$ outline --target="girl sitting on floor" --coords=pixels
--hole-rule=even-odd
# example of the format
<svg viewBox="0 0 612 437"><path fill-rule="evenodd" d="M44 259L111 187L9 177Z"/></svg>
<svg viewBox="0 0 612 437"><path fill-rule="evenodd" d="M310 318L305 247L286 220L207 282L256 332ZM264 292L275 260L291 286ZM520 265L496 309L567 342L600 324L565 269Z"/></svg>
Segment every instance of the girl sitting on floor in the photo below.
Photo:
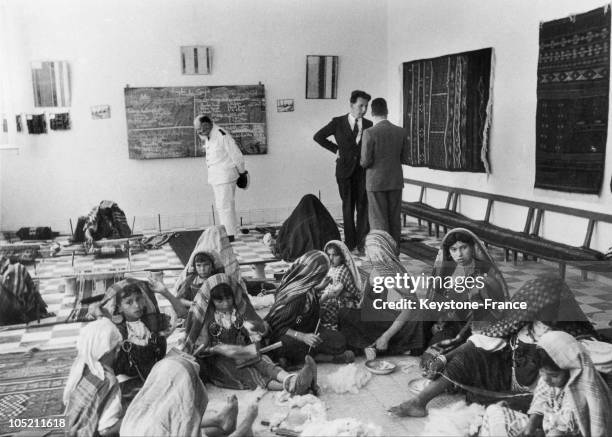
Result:
<svg viewBox="0 0 612 437"><path fill-rule="evenodd" d="M206 229L200 236L185 268L178 277L173 289L173 294L177 296L189 310L196 295L203 282L212 275L219 273L225 273L236 282L244 286L241 278L239 265L230 243L224 226L213 226Z"/></svg>
<svg viewBox="0 0 612 437"><path fill-rule="evenodd" d="M252 333L246 326L252 326L253 332L262 332L266 329L264 323L254 310L244 289L224 274L216 274L206 280L197 295L186 321L186 333L185 350L190 353L195 353L201 367L200 375L205 382L211 382L218 386L233 389L253 389L260 387L272 390L286 390L291 393L305 394L314 382L316 366L310 356L306 360L306 366L297 374L290 374L274 364L265 354L255 363L244 366L237 364L241 361L257 358L257 352L250 346Z"/></svg>
<svg viewBox="0 0 612 437"><path fill-rule="evenodd" d="M179 287L176 295L186 307L190 307L197 293L204 281L214 274L223 272L223 268L215 268L214 256L206 252L197 252L193 258L192 271L188 273L186 279Z"/></svg>
<svg viewBox="0 0 612 437"><path fill-rule="evenodd" d="M164 357L166 352L166 336L170 325L169 316L161 313L154 293L161 294L170 301L175 312L180 316L184 316L185 309L178 299L167 290L162 283L153 281L149 282L132 278L127 278L109 287L104 297L103 304L95 314L109 318L115 323L122 336L122 346L114 367L114 373L122 376L122 393L134 395L133 391L141 387L155 363Z"/></svg>
<svg viewBox="0 0 612 437"><path fill-rule="evenodd" d="M72 367L64 390L63 401L66 407L66 435L71 436L117 435L121 424L122 410L120 389L112 368L118 353L122 339L120 332L110 320L104 318L90 323L81 330L77 343L78 355Z"/></svg>
<svg viewBox="0 0 612 437"><path fill-rule="evenodd" d="M570 334L560 331L550 331L540 338L537 349L540 359L540 378L535 390L533 399L527 414L512 410L502 403L489 406L486 412L480 434L481 436L506 435L512 436L523 435L573 436L607 436L612 429L612 394L601 376L597 371L586 349Z"/></svg>
<svg viewBox="0 0 612 437"><path fill-rule="evenodd" d="M363 299L363 294L361 278L349 250L345 244L337 240L332 240L325 245L325 252L329 258L331 266L325 279L314 289L323 290L319 298L320 302L320 312L321 326L329 330L338 331L338 314L341 309L350 308L359 308ZM354 361L354 352L346 351L342 355L334 357L329 355L319 354L315 357L316 361L323 362L329 361L346 363Z"/></svg>

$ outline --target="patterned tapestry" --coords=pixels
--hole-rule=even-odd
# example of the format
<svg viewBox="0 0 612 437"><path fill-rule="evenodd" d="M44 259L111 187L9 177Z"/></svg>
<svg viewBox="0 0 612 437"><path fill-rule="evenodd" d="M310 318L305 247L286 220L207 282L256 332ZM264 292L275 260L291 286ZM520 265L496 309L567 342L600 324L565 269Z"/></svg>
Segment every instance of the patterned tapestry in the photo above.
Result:
<svg viewBox="0 0 612 437"><path fill-rule="evenodd" d="M535 187L562 191L598 194L602 186L607 135L610 49L610 10L606 7L578 15L541 24L538 69L536 129L536 172Z"/></svg>
<svg viewBox="0 0 612 437"><path fill-rule="evenodd" d="M410 165L452 171L489 172L489 166L487 157L491 102L491 73L493 48L479 50L403 63L403 91L404 127L409 133L410 152Z"/></svg>

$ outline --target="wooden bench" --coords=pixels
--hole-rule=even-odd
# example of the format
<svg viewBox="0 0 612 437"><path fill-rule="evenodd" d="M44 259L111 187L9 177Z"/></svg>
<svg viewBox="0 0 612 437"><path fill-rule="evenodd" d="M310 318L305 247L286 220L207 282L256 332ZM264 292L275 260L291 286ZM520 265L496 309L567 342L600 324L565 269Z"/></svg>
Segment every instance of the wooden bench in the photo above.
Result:
<svg viewBox="0 0 612 437"><path fill-rule="evenodd" d="M603 253L590 248L591 241L595 227L598 222L612 223L612 215L572 208L546 203L527 200L461 188L452 187L410 179L404 179L404 184L420 186L419 200L415 202L402 202L402 213L405 225L406 216L416 217L419 223L427 222L430 234L434 226L437 238L441 227L446 232L448 228L462 227L472 231L488 245L504 248L507 261L512 250L515 262L520 252L526 260L530 255L536 260L540 258L559 263L560 276L564 277L566 265L572 265L581 269L584 278L587 271L612 271L612 262L606 262ZM578 247L550 240L540 236L542 220L547 212L582 218L588 220L584 234L583 244ZM522 231L516 231L492 224L490 220L495 203L507 204L527 209L527 215ZM487 205L481 220L472 219L456 211L460 195L487 200ZM423 202L424 197L427 189L446 192L446 203L444 208L435 208Z"/></svg>

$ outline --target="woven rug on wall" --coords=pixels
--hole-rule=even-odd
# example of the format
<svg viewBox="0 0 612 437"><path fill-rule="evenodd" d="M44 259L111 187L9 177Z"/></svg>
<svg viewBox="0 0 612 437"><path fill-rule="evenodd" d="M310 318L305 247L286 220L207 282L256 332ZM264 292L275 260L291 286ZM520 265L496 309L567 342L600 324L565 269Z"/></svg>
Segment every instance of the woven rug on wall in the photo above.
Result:
<svg viewBox="0 0 612 437"><path fill-rule="evenodd" d="M599 194L603 180L607 132L610 54L610 8L600 8L582 14L541 24L540 32L537 91L536 136L536 170L535 187L561 191Z"/></svg>
<svg viewBox="0 0 612 437"><path fill-rule="evenodd" d="M404 128L409 132L410 154L410 165L451 171L490 172L487 155L488 147L488 129L490 124L491 92L491 75L493 48L479 50L403 63L403 74Z"/></svg>

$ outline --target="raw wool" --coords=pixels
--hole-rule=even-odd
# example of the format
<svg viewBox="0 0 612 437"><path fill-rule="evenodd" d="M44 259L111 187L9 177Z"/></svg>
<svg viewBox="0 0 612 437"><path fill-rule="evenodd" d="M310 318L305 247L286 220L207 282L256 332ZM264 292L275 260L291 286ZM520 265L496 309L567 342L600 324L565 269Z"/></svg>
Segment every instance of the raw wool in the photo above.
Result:
<svg viewBox="0 0 612 437"><path fill-rule="evenodd" d="M349 392L356 394L361 387L365 386L372 376L364 367L352 363L342 367L335 372L327 376L326 380L323 384L324 388L339 394Z"/></svg>
<svg viewBox="0 0 612 437"><path fill-rule="evenodd" d="M381 427L371 423L365 424L353 418L342 418L329 421L317 422L312 422L307 424L300 435L304 437L308 437L353 436L363 437L370 436L383 436L383 431Z"/></svg>
<svg viewBox="0 0 612 437"><path fill-rule="evenodd" d="M468 406L465 401L460 401L447 407L436 409L430 409L428 419L423 432L424 436L472 436L477 435L485 413L485 407L479 404L474 403Z"/></svg>
<svg viewBox="0 0 612 437"><path fill-rule="evenodd" d="M286 406L290 409L283 413L279 412L274 414L270 421L271 427L278 427L291 430L298 433L302 431L304 427L311 423L315 423L326 422L327 418L326 407L325 403L316 397L310 394L302 396L287 397L286 393L281 393L276 399L276 404L280 406Z"/></svg>
<svg viewBox="0 0 612 437"><path fill-rule="evenodd" d="M267 295L259 296L249 296L251 302L255 310L257 310L270 307L274 302L274 295L272 294L265 294Z"/></svg>

